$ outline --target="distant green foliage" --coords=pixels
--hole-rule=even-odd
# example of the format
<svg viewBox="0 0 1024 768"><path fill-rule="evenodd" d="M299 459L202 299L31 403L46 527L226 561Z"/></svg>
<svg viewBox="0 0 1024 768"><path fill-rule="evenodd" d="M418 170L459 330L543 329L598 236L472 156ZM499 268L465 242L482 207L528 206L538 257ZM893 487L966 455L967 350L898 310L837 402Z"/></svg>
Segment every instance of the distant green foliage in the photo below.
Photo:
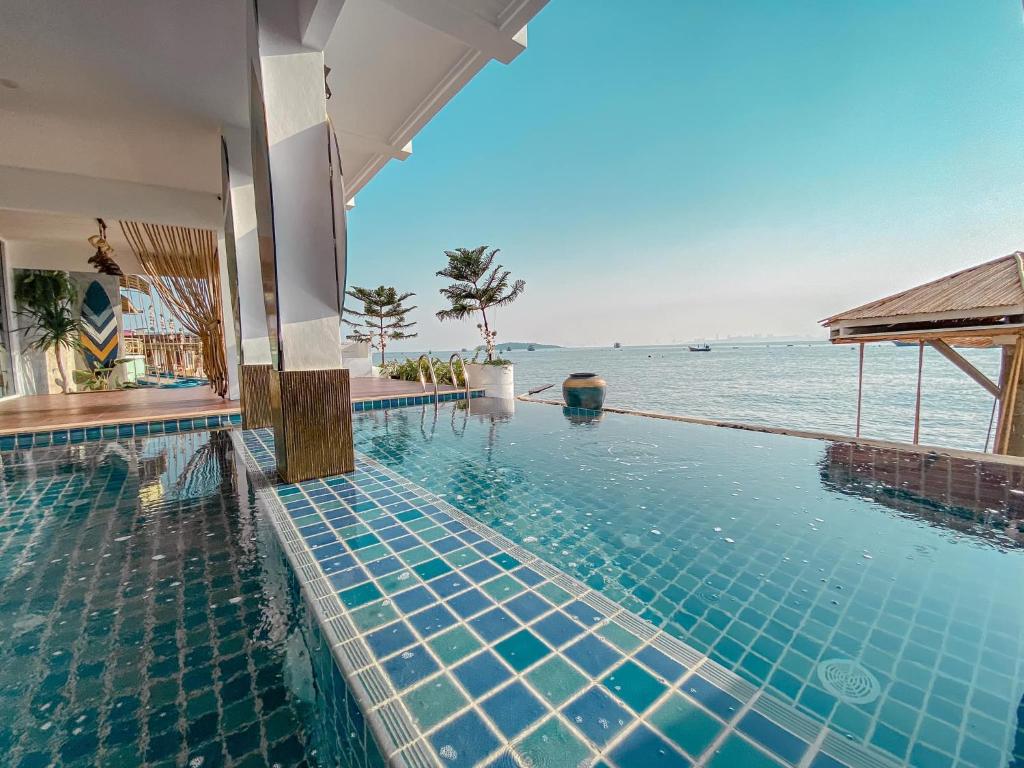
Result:
<svg viewBox="0 0 1024 768"><path fill-rule="evenodd" d="M488 253L486 244L473 249L461 248L444 252L449 263L435 275L454 281L439 292L451 304L450 308L438 311L436 315L440 321L469 319L479 312L481 321L477 326L483 338L488 362L493 362L495 357L495 339L498 332L490 327L486 310L510 305L522 294L526 286L523 280L510 281L510 272L501 265L493 265L500 249L493 249Z"/></svg>
<svg viewBox="0 0 1024 768"><path fill-rule="evenodd" d="M419 334L407 332L417 323L406 321L406 315L417 307L405 307L402 303L416 294L410 292L399 294L394 287L382 285L374 289L355 286L346 292L348 296L363 303L363 312L345 306L344 314L358 319L354 321L345 316L342 321L354 330L347 338L359 342L368 343L380 352L381 363L384 364L386 347L390 341L413 338Z"/></svg>
<svg viewBox="0 0 1024 768"><path fill-rule="evenodd" d="M419 372L417 360L407 358L403 361L388 361L381 366L382 375L387 378L409 381L419 381ZM448 362L433 358L431 362L435 375L438 384L446 384L456 386L464 386L464 372L459 361L454 363L458 380L457 384L453 382ZM425 376L429 379L425 365L420 364Z"/></svg>

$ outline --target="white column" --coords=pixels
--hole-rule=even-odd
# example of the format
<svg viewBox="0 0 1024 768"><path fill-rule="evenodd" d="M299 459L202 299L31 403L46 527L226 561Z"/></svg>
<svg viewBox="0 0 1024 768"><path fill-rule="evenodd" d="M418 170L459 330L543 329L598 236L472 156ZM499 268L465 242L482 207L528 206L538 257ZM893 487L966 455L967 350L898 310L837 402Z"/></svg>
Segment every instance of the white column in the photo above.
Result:
<svg viewBox="0 0 1024 768"><path fill-rule="evenodd" d="M235 260L235 272L242 364L272 364L271 352L261 273L249 129L225 125L223 136L227 150L228 195L231 207L232 226Z"/></svg>
<svg viewBox="0 0 1024 768"><path fill-rule="evenodd" d="M276 316L279 350L278 370L305 370L341 368L341 311L344 287L344 209L333 201L333 196L323 52L309 50L283 33L291 28L285 5L260 8L259 52L255 98L262 100L254 112L253 167L262 173L265 161L257 155L264 150L270 190L271 243L260 231L265 296L267 292L269 251L273 256L276 306L267 306L267 318ZM266 201L256 199L256 210L266 210ZM259 119L259 105L263 108L263 126ZM261 192L257 178L257 198ZM265 136L258 135L265 125Z"/></svg>

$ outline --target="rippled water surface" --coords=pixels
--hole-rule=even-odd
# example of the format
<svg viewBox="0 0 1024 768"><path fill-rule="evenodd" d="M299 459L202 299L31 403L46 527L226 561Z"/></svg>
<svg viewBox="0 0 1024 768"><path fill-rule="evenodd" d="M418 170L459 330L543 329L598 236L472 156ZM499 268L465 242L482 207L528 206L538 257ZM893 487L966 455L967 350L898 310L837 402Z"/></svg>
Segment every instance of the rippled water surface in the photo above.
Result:
<svg viewBox="0 0 1024 768"><path fill-rule="evenodd" d="M183 766L254 765L301 766L336 764L313 738L318 722L310 655L300 627L301 604L286 575L287 566L271 531L236 494L227 433L194 433L2 452L0 466L0 764L12 766Z"/></svg>
<svg viewBox="0 0 1024 768"><path fill-rule="evenodd" d="M509 407L486 398L472 403L365 413L356 418L357 448L434 492L731 669L850 737L916 766L1005 766L1024 745L1017 718L1024 713L1024 610L1016 585L1024 584L1024 476L1021 469L789 437L612 414L591 418L565 413L561 407L518 402ZM804 350L740 351L735 356L834 359L845 352L810 347ZM723 366L726 354L672 365L677 368Z"/></svg>
<svg viewBox="0 0 1024 768"><path fill-rule="evenodd" d="M653 411L848 434L854 433L857 389L857 347L853 345L809 344L735 344L714 342L710 353L689 353L685 346L565 349L501 352L516 363L516 393L547 384L557 385L542 396L560 398L559 385L570 371L594 371L608 381L608 404ZM984 447L992 409L992 396L931 348L925 353L921 443L978 450ZM912 440L918 356L917 348L878 344L866 347L862 434L866 436L905 441ZM966 357L993 379L997 377L1000 359L998 350L961 350Z"/></svg>

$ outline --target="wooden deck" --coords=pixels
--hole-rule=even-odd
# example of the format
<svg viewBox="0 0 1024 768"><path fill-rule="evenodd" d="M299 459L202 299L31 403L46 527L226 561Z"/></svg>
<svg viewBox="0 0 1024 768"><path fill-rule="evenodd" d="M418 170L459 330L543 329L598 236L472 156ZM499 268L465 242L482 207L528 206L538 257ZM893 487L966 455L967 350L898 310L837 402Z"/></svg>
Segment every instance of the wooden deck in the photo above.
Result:
<svg viewBox="0 0 1024 768"><path fill-rule="evenodd" d="M67 395L33 395L14 398L0 402L0 434L37 431L66 427L75 427L239 412L238 401L221 400L208 387L191 388L163 389L150 388L93 393L79 393ZM375 378L352 378L352 401L371 400L424 394L419 383ZM440 386L440 392L458 391L455 387Z"/></svg>

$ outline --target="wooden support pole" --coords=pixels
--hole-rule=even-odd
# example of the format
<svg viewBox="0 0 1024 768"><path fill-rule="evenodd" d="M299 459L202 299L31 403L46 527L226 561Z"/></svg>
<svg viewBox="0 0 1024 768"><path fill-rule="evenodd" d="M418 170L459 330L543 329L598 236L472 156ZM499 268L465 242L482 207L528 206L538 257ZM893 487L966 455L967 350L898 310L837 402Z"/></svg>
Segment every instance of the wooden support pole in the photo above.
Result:
<svg viewBox="0 0 1024 768"><path fill-rule="evenodd" d="M959 353L950 347L947 343L940 339L935 339L927 343L995 397L999 397L999 386L991 380Z"/></svg>
<svg viewBox="0 0 1024 768"><path fill-rule="evenodd" d="M1000 427L996 447L996 452L1002 454L1008 454L1015 429L1018 433L1024 426L1016 417L1017 396L1021 386L1021 373L1024 361L1024 337L1018 337L1008 377L1003 387L1002 407L1000 417Z"/></svg>
<svg viewBox="0 0 1024 768"><path fill-rule="evenodd" d="M916 396L914 429L913 442L915 445L919 444L920 430L920 419L921 403L924 350L924 341L919 341L919 355Z"/></svg>
<svg viewBox="0 0 1024 768"><path fill-rule="evenodd" d="M860 438L861 428L862 402L865 344L862 342L859 346L859 361L858 384L856 427L855 436Z"/></svg>

